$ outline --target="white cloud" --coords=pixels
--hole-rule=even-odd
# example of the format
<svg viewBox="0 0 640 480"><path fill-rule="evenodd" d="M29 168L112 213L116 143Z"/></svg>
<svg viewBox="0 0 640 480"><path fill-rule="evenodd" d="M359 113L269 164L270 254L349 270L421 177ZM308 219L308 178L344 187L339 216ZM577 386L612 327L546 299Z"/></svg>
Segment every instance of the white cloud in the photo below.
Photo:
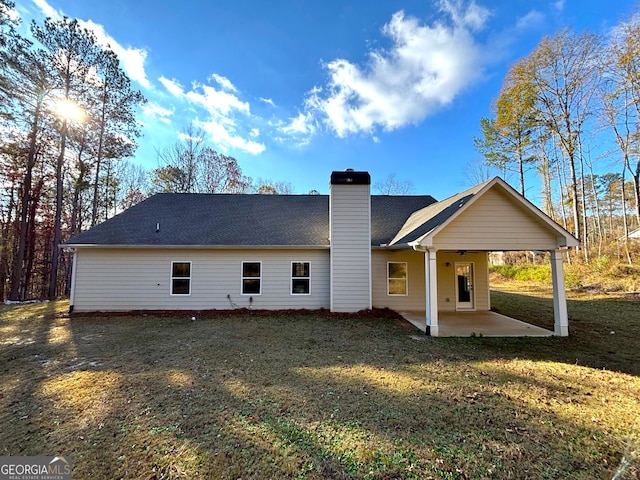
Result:
<svg viewBox="0 0 640 480"><path fill-rule="evenodd" d="M177 80L173 79L168 79L161 75L158 80L167 90L171 94L177 97L181 97L183 95L184 91L182 87Z"/></svg>
<svg viewBox="0 0 640 480"><path fill-rule="evenodd" d="M152 87L146 76L144 65L147 56L147 52L143 49L129 47L125 48L106 32L103 26L95 23L91 20L86 21L78 19L79 25L94 33L99 45L110 48L118 57L122 64L124 70L131 80L138 82L142 86L146 88ZM61 20L64 16L63 12L55 9L48 4L46 0L33 0L34 4L38 7L45 16L50 17L55 20Z"/></svg>
<svg viewBox="0 0 640 480"><path fill-rule="evenodd" d="M370 51L368 64L363 67L344 59L336 59L324 65L330 76L325 88L316 87L309 92L306 103L307 108L320 116L328 127L341 137L356 133L372 133L378 128L392 130L421 120L451 102L463 90L483 77L484 70L491 58L487 53L487 48L479 44L473 36L473 32L482 29L490 15L489 11L472 1L465 9L459 0L453 1L445 0L439 3L440 9L451 21L447 23L442 21L427 25L401 11L397 12L383 28L382 33L393 41L390 50Z"/></svg>
<svg viewBox="0 0 640 480"><path fill-rule="evenodd" d="M312 115L309 113L304 114L300 113L297 117L291 118L288 124L279 128L280 131L288 135L312 135L315 131L315 124Z"/></svg>
<svg viewBox="0 0 640 480"><path fill-rule="evenodd" d="M316 123L310 111L305 113L299 113L297 117L290 118L288 123L286 124L281 123L277 128L279 131L295 141L296 146L300 147L309 144L312 136L317 132Z"/></svg>
<svg viewBox="0 0 640 480"><path fill-rule="evenodd" d="M554 2L553 1L552 6L558 11L563 11L564 9L565 4L565 0L558 0Z"/></svg>
<svg viewBox="0 0 640 480"><path fill-rule="evenodd" d="M64 16L62 12L53 8L53 7L48 4L46 0L33 0L33 2L41 11L46 17L49 17L55 20L60 20Z"/></svg>
<svg viewBox="0 0 640 480"><path fill-rule="evenodd" d="M472 0L466 8L465 8L462 0L441 0L439 5L441 10L446 13L449 14L453 22L457 27L468 28L472 30L479 30L483 28L490 15L490 11L484 7L477 5L474 0Z"/></svg>
<svg viewBox="0 0 640 480"><path fill-rule="evenodd" d="M223 151L227 151L229 147L235 148L256 155L262 153L266 148L264 144L247 139L235 134L233 128L229 128L229 124L224 124L215 120L205 121L201 121L195 120L194 124L200 127L206 132L210 134L212 139Z"/></svg>
<svg viewBox="0 0 640 480"><path fill-rule="evenodd" d="M213 73L210 78L214 80L217 83L225 90L236 92L238 91L237 89L228 78L225 77L215 73Z"/></svg>
<svg viewBox="0 0 640 480"><path fill-rule="evenodd" d="M524 29L534 27L544 22L545 16L540 11L532 10L522 17L518 18L516 25L517 29Z"/></svg>
<svg viewBox="0 0 640 480"><path fill-rule="evenodd" d="M192 86L192 90L185 94L188 100L203 107L213 115L224 116L235 110L248 114L250 113L249 103L240 100L237 96L230 93L218 90L211 86L194 82Z"/></svg>
<svg viewBox="0 0 640 480"><path fill-rule="evenodd" d="M146 60L147 54L146 50L137 48L127 47L126 48L121 45L105 31L104 26L93 22L92 20L84 21L79 20L80 25L94 33L100 45L110 48L118 57L122 63L122 67L131 80L135 81L145 88L150 88L151 85L146 75L144 64Z"/></svg>
<svg viewBox="0 0 640 480"><path fill-rule="evenodd" d="M275 107L276 106L273 100L269 98L260 97L259 100L260 101L269 105L273 107Z"/></svg>
<svg viewBox="0 0 640 480"><path fill-rule="evenodd" d="M197 136L192 136L187 134L183 132L176 132L179 139L185 141L189 141L197 143L200 143L204 141L204 138Z"/></svg>
<svg viewBox="0 0 640 480"><path fill-rule="evenodd" d="M226 151L230 148L238 149L253 154L260 154L266 149L265 145L255 141L250 138L257 138L261 131L257 128L250 128L246 139L238 133L236 116L241 115L247 119L252 120L249 103L243 101L235 94L220 90L210 85L193 82L190 90L185 90L177 80L160 77L159 81L169 93L178 99L185 102L206 116L207 120L197 120L193 122L210 135L217 148ZM210 79L227 89L237 91L229 80L213 73Z"/></svg>
<svg viewBox="0 0 640 480"><path fill-rule="evenodd" d="M142 108L143 114L148 117L156 118L165 123L170 123L170 117L174 114L174 110L170 110L152 102L147 102Z"/></svg>
<svg viewBox="0 0 640 480"><path fill-rule="evenodd" d="M0 12L9 19L9 21L13 22L15 23L20 21L20 15L15 6L12 8L8 8L8 6L3 3L0 3Z"/></svg>

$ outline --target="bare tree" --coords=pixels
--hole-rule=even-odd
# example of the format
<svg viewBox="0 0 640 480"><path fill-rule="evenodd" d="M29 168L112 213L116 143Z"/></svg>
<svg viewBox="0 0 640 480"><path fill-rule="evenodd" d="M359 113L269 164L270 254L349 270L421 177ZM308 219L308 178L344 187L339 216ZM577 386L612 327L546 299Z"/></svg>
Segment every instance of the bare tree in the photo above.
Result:
<svg viewBox="0 0 640 480"><path fill-rule="evenodd" d="M293 194L294 190L293 185L289 182L281 181L265 180L258 178L252 187L252 190L259 194Z"/></svg>
<svg viewBox="0 0 640 480"><path fill-rule="evenodd" d="M604 117L606 122L614 132L616 143L620 151L621 159L625 169L631 174L636 202L636 218L640 223L640 157L637 144L640 137L640 131L638 125L640 121L640 22L632 20L621 24L616 30L603 58L603 76L606 81L606 88L601 89L601 97L604 108Z"/></svg>
<svg viewBox="0 0 640 480"><path fill-rule="evenodd" d="M585 132L587 122L594 112L593 99L600 80L598 57L601 51L600 37L587 33L576 35L567 29L551 37L544 37L538 46L529 56L517 63L518 71L511 70L514 84L520 81L529 88L533 88L535 103L536 121L539 128L557 139L570 172L569 191L573 215L573 231L582 237L583 245L587 247L586 222L583 222L580 192L585 190L579 184L580 173L584 167L581 148L582 137ZM584 248L585 260L588 260L588 248Z"/></svg>
<svg viewBox="0 0 640 480"><path fill-rule="evenodd" d="M180 139L170 147L157 153L159 166L151 172L152 191L157 192L190 193L244 193L249 189L253 181L248 177L244 176L235 158L221 154L206 144L204 131L194 128L190 123L180 135Z"/></svg>
<svg viewBox="0 0 640 480"><path fill-rule="evenodd" d="M464 186L473 186L487 181L496 176L496 173L493 166L480 158L479 158L466 164L463 171Z"/></svg>
<svg viewBox="0 0 640 480"><path fill-rule="evenodd" d="M410 180L398 180L395 173L390 173L385 179L374 184L374 190L380 194L387 195L406 195L411 193L414 188L413 182Z"/></svg>

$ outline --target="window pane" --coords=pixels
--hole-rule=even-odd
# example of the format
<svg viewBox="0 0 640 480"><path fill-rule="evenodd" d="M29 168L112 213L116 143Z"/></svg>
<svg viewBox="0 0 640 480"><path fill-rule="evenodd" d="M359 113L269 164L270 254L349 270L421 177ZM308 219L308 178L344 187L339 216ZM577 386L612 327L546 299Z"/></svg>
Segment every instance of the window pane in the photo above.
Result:
<svg viewBox="0 0 640 480"><path fill-rule="evenodd" d="M242 288L242 294L260 294L260 279L243 279Z"/></svg>
<svg viewBox="0 0 640 480"><path fill-rule="evenodd" d="M407 267L406 263L389 263L389 278L406 278L406 267Z"/></svg>
<svg viewBox="0 0 640 480"><path fill-rule="evenodd" d="M188 262L174 262L172 265L172 277L190 277L190 268L191 264Z"/></svg>
<svg viewBox="0 0 640 480"><path fill-rule="evenodd" d="M309 289L309 280L307 279L293 279L292 284L292 294L308 294L310 290Z"/></svg>
<svg viewBox="0 0 640 480"><path fill-rule="evenodd" d="M243 265L243 277L260 277L260 263L258 262L244 262Z"/></svg>
<svg viewBox="0 0 640 480"><path fill-rule="evenodd" d="M309 277L309 263L307 262L297 262L292 264L292 276L295 277Z"/></svg>
<svg viewBox="0 0 640 480"><path fill-rule="evenodd" d="M172 294L177 295L190 295L190 279L172 279Z"/></svg>
<svg viewBox="0 0 640 480"><path fill-rule="evenodd" d="M389 295L406 295L407 291L406 290L406 281L403 279L399 280L389 279Z"/></svg>

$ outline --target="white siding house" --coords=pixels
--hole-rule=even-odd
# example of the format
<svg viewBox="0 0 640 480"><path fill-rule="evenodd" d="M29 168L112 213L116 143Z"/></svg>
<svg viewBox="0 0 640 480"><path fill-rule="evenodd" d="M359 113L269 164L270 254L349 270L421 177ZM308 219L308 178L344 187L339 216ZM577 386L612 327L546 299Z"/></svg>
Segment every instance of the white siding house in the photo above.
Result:
<svg viewBox="0 0 640 480"><path fill-rule="evenodd" d="M329 309L336 312L354 312L374 308L424 312L427 334L439 335L438 312L490 310L488 255L489 251L538 250L550 252L554 292L554 315L557 335L568 335L568 328L561 248L576 246L580 243L498 177L439 202L429 196L370 195L370 174L349 170L331 174L330 195L262 195L158 194L62 244L74 252L70 308L78 312L148 310L225 310L243 308L276 310L293 309Z"/></svg>
<svg viewBox="0 0 640 480"><path fill-rule="evenodd" d="M271 250L249 249L213 249L151 248L147 249L86 248L76 251L76 277L73 304L76 311L183 310L198 310L244 308L267 309L312 309L327 308L329 303L329 251L325 249ZM242 294L242 266L243 262L259 263L261 267L260 286L259 293ZM188 293L172 294L172 266L173 262L190 263ZM292 263L308 263L309 269L309 293L292 291Z"/></svg>

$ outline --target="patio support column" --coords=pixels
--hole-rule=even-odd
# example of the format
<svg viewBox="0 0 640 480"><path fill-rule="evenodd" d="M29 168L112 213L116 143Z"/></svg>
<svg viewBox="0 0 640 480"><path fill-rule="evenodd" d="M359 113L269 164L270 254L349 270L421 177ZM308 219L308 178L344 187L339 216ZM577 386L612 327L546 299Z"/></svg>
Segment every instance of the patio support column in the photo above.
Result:
<svg viewBox="0 0 640 480"><path fill-rule="evenodd" d="M562 252L557 249L551 251L551 267L553 290L554 320L554 331L556 336L569 336L568 318L563 263Z"/></svg>
<svg viewBox="0 0 640 480"><path fill-rule="evenodd" d="M438 313L437 290L437 274L436 251L429 250L425 252L425 265L426 287L426 335L435 336L439 336Z"/></svg>

